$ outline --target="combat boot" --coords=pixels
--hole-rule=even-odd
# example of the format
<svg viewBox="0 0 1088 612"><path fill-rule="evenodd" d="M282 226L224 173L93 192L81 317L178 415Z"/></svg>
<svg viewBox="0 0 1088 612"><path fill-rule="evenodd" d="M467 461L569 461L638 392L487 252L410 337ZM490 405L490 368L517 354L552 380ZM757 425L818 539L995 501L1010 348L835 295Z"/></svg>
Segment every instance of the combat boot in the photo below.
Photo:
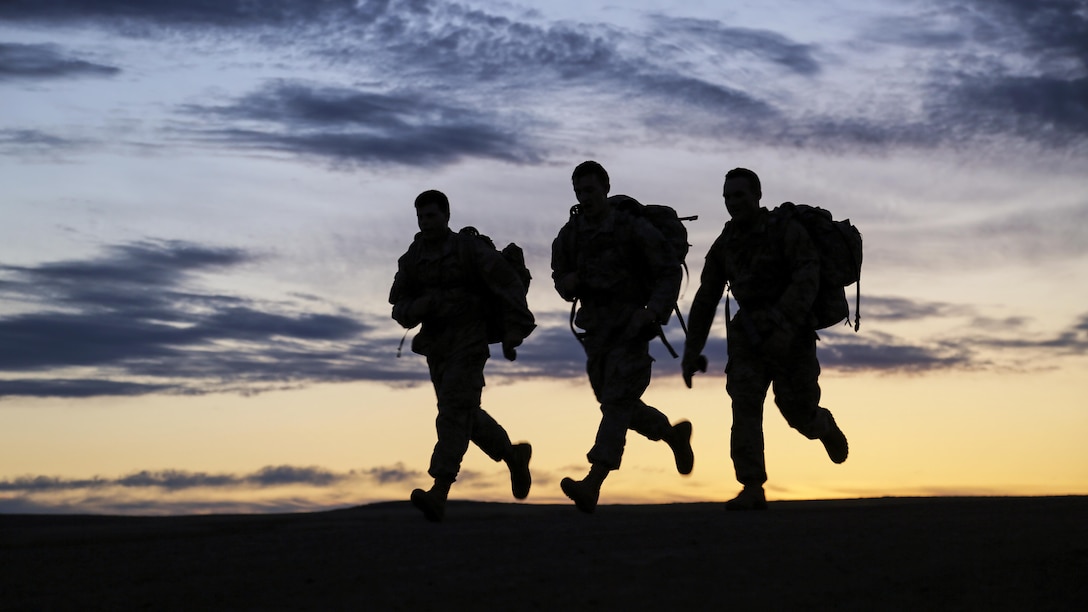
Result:
<svg viewBox="0 0 1088 612"><path fill-rule="evenodd" d="M529 443L520 443L512 446L510 454L507 458L506 462L510 472L512 492L516 499L524 499L528 496L532 482L529 463L533 449Z"/></svg>
<svg viewBox="0 0 1088 612"><path fill-rule="evenodd" d="M824 446L829 457L834 463L839 464L843 463L847 459L848 453L848 442L845 436L834 420L834 418L829 415L831 429L819 438Z"/></svg>
<svg viewBox="0 0 1088 612"><path fill-rule="evenodd" d="M561 482L561 488L565 495L572 500L580 511L590 514L594 512L599 498L599 487L587 480L576 481L568 477L564 477Z"/></svg>
<svg viewBox="0 0 1088 612"><path fill-rule="evenodd" d="M416 489L412 491L410 498L413 505L422 512L427 520L433 522L441 522L444 516L444 512L449 490L452 483L446 482L441 482L436 480L430 490Z"/></svg>
<svg viewBox="0 0 1088 612"><path fill-rule="evenodd" d="M731 511L749 511L753 510L760 511L767 509L767 504L762 486L744 486L741 492L733 499L726 502L726 510Z"/></svg>
<svg viewBox="0 0 1088 612"><path fill-rule="evenodd" d="M600 489L610 469L599 464L594 464L585 478L579 482L569 478L563 478L561 482L561 488L568 498L575 502L577 508L584 513L594 513L599 497Z"/></svg>
<svg viewBox="0 0 1088 612"><path fill-rule="evenodd" d="M690 422L685 420L673 425L664 439L673 452L677 470L682 475L686 475L690 474L693 468L694 455L690 442L692 431L692 426Z"/></svg>

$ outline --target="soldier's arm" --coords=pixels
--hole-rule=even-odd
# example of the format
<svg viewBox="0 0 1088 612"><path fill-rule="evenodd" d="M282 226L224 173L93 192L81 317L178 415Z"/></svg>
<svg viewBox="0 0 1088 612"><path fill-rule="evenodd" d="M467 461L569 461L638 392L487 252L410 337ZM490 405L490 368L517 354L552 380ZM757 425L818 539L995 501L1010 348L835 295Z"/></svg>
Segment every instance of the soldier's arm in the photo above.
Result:
<svg viewBox="0 0 1088 612"><path fill-rule="evenodd" d="M684 348L685 360L697 358L702 352L709 334L720 301L723 295L727 278L715 255L720 239L713 244L706 257L700 280L700 285L693 300L688 317L688 330Z"/></svg>
<svg viewBox="0 0 1088 612"><path fill-rule="evenodd" d="M429 299L424 296L418 295L415 289L415 283L405 266L402 258L398 263L398 270L396 274L390 291L389 302L392 306L392 318L404 328L409 329L421 323L428 309Z"/></svg>
<svg viewBox="0 0 1088 612"><path fill-rule="evenodd" d="M574 301L576 297L578 278L575 262L571 259L571 255L568 251L566 244L572 230L569 224L562 228L552 244L551 264L553 284L558 294L566 301Z"/></svg>

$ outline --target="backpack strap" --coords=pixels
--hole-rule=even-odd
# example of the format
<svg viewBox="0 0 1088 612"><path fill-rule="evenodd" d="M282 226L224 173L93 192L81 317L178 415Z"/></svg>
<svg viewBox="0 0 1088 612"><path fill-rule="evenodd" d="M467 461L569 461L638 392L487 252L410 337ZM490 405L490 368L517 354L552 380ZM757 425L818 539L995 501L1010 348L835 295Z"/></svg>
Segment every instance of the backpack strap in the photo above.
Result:
<svg viewBox="0 0 1088 612"><path fill-rule="evenodd" d="M579 331L575 326L575 322L577 307L579 300L576 296L572 303L569 320L569 325L572 333L577 340L583 345L585 344L585 336L587 334L583 331Z"/></svg>
<svg viewBox="0 0 1088 612"><path fill-rule="evenodd" d="M416 327L413 327L406 330L399 343L396 355L396 358L400 358L402 355L402 350L407 336L410 331Z"/></svg>
<svg viewBox="0 0 1088 612"><path fill-rule="evenodd" d="M856 285L855 317L854 329L856 333L860 327L860 271ZM849 323L848 318L846 323Z"/></svg>
<svg viewBox="0 0 1088 612"><path fill-rule="evenodd" d="M578 296L570 303L570 331L581 344L585 345L585 333L574 326L574 318L578 313ZM680 356L669 341L662 326L657 326L657 338L662 339L662 343L673 359L678 359ZM688 338L688 325L684 322L679 303L672 303L672 309L676 314L685 338ZM581 207L577 204L570 207L570 221L582 214ZM618 212L631 218L631 211L616 206ZM688 273L688 261L681 261L686 277ZM681 222L698 219L698 216L681 218ZM574 237L578 235L576 230ZM635 201L632 197L628 199Z"/></svg>
<svg viewBox="0 0 1088 612"><path fill-rule="evenodd" d="M657 335L661 340L663 344L674 359L678 358L679 356L667 339L667 338L661 325L657 325L658 332Z"/></svg>

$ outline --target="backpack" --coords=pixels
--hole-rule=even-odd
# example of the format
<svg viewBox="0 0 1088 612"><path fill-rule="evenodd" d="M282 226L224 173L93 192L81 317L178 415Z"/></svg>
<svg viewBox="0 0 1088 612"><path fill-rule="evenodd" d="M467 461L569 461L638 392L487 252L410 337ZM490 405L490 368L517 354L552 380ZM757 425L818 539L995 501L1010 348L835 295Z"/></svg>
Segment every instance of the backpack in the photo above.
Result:
<svg viewBox="0 0 1088 612"><path fill-rule="evenodd" d="M663 235L686 270L686 264L685 260L690 248L688 241L688 232L682 221L696 220L698 216L680 217L673 208L663 205L646 205L627 195L611 195L607 200L615 209L636 217L644 218Z"/></svg>
<svg viewBox="0 0 1088 612"><path fill-rule="evenodd" d="M823 329L844 320L849 324L849 307L844 287L857 283L856 292L854 330L858 331L860 327L860 273L862 261L862 234L848 219L835 221L830 212L820 207L785 202L772 211L776 216L795 219L805 228L819 253L820 267L820 287L813 305L813 311L817 320L816 329Z"/></svg>
<svg viewBox="0 0 1088 612"><path fill-rule="evenodd" d="M665 205L646 205L627 195L617 194L607 198L607 202L613 206L616 210L634 217L643 218L659 231L670 245L683 267L686 275L688 268L685 260L691 246L688 242L688 234L683 222L698 220L698 215L680 217L673 208ZM584 335L576 330L574 323L578 299L572 303L570 318L570 328L579 342L583 341ZM657 334L673 358L677 359L678 355L666 338L663 331ZM687 328L678 305L674 304L673 308L685 337ZM580 214L579 204L570 208L570 217L572 218Z"/></svg>
<svg viewBox="0 0 1088 612"><path fill-rule="evenodd" d="M470 258L464 252L470 240L478 240L484 242L489 248L497 250L511 267L519 278L526 293L528 289L532 276L526 265L523 250L514 243L510 243L500 250L496 248L492 239L486 235L480 233L475 227L466 226L457 233L461 239L461 255L464 260ZM484 304L488 344L502 343L505 333L504 314L503 309L496 304L496 300L488 300ZM488 292L478 274L476 281L484 293Z"/></svg>

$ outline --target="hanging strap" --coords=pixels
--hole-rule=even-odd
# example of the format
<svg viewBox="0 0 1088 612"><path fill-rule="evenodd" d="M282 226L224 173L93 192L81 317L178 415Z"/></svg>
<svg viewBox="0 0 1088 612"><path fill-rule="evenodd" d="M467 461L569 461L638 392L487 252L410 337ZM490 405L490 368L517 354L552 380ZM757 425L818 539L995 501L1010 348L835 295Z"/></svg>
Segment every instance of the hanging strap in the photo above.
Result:
<svg viewBox="0 0 1088 612"><path fill-rule="evenodd" d="M729 327L731 323L731 304L730 300L731 294L729 283L727 282L725 286L725 290L726 298L725 303L726 325L726 329L727 337L729 334Z"/></svg>
<svg viewBox="0 0 1088 612"><path fill-rule="evenodd" d="M675 359L679 357L678 353L674 349L667 339L662 326L658 325L658 332L657 334L668 351L673 358Z"/></svg>
<svg viewBox="0 0 1088 612"><path fill-rule="evenodd" d="M572 302L569 320L569 326L572 332L572 333L579 342L584 345L585 332L578 331L575 326L575 321L577 305L579 300L576 297Z"/></svg>
<svg viewBox="0 0 1088 612"><path fill-rule="evenodd" d="M856 292L855 315L854 329L856 333L860 327L860 272L856 284Z"/></svg>
<svg viewBox="0 0 1088 612"><path fill-rule="evenodd" d="M410 331L415 328L414 326L406 330L399 343L396 355L397 358L400 358L402 354L402 349L405 342L407 336Z"/></svg>

